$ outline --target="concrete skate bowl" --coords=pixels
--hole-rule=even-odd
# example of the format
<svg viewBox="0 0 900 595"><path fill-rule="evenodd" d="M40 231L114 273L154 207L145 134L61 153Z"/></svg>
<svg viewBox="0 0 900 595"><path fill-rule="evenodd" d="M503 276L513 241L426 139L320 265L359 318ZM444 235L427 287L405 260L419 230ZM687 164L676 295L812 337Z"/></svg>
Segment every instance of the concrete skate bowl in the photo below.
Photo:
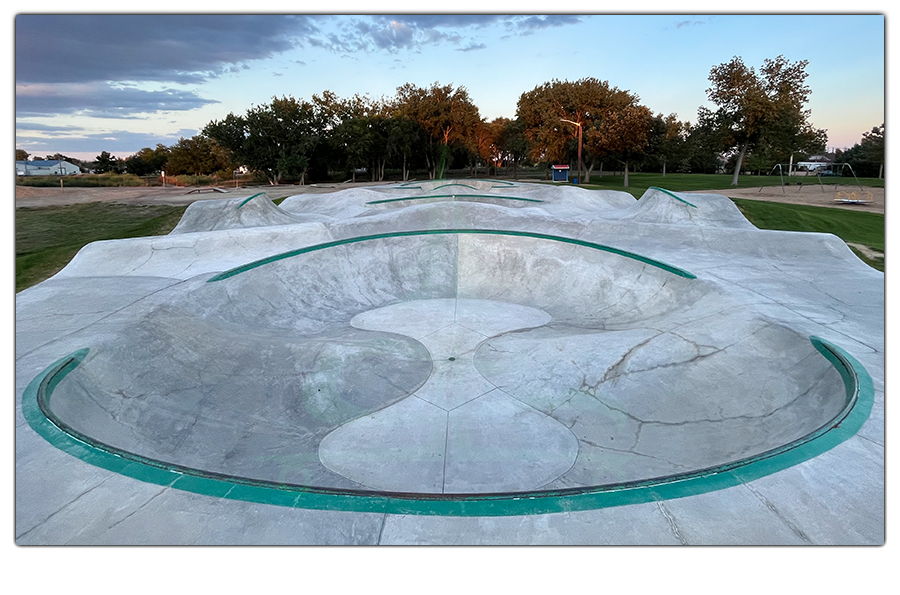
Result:
<svg viewBox="0 0 900 595"><path fill-rule="evenodd" d="M532 206L545 202L538 198L499 194L504 190L514 190L518 186L514 183L502 181L468 180L462 182L458 181L436 180L438 181L410 182L385 189L388 198L379 198L365 203L372 208L398 208L416 204L424 204L450 201L483 203L515 208ZM409 196L396 196L400 194L409 193Z"/></svg>
<svg viewBox="0 0 900 595"><path fill-rule="evenodd" d="M191 279L156 294L153 305L143 304L134 325L51 365L28 386L22 408L31 426L57 446L93 464L142 480L214 496L301 507L410 514L503 515L579 510L684 496L743 483L815 456L853 434L868 414L858 404L872 388L864 369L841 349L795 331L748 308L736 308L712 284L676 267L612 247L547 235L479 230L433 230L351 238L277 254L213 276Z"/></svg>

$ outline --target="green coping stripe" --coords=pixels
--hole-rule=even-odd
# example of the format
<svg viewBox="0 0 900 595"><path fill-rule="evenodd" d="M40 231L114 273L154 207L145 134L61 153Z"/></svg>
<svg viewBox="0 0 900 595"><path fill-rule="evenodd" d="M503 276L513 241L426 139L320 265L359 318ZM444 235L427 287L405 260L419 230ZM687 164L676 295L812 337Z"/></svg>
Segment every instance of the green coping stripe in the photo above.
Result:
<svg viewBox="0 0 900 595"><path fill-rule="evenodd" d="M239 204L237 208L239 209L242 207L254 198L255 198L266 193L265 192L262 192L255 194L247 198Z"/></svg>
<svg viewBox="0 0 900 595"><path fill-rule="evenodd" d="M655 186L652 186L648 188L651 190L657 190L664 193L689 206L695 208L700 208L695 205L679 197L672 192Z"/></svg>
<svg viewBox="0 0 900 595"><path fill-rule="evenodd" d="M443 188L453 186L461 186L472 189L477 189L477 187L468 184L457 182L452 182L450 183L444 184L434 187L433 190L437 190Z"/></svg>
<svg viewBox="0 0 900 595"><path fill-rule="evenodd" d="M542 239L577 245L615 254L636 260L688 279L696 279L696 275L678 267L647 257L631 252L603 245L576 239L537 233L518 231L478 229L439 229L429 230L394 232L349 238L310 246L277 254L238 266L218 274L206 281L213 282L224 280L255 268L281 260L316 251L343 245L379 239L424 235L471 234L514 236Z"/></svg>
<svg viewBox="0 0 900 595"><path fill-rule="evenodd" d="M713 468L648 480L590 487L515 493L481 494L410 494L323 488L256 480L203 471L147 458L92 439L70 428L55 416L50 408L52 393L58 384L86 358L89 349L82 349L53 363L30 383L23 394L22 409L28 424L52 445L90 464L143 481L209 496L300 508L397 514L472 516L506 516L587 510L692 496L742 484L787 468L820 455L856 434L870 414L874 400L874 388L870 376L858 361L842 349L818 337L809 337L812 344L839 371L845 387L845 406L838 415L815 431L781 447L747 458Z"/></svg>
<svg viewBox="0 0 900 595"><path fill-rule="evenodd" d="M396 202L446 198L466 198L470 197L479 198L495 198L499 199L525 202L540 203L545 202L542 200L510 196L483 194L442 194L440 195L432 195L416 197L404 197L388 199L382 199L368 202L364 204L370 205L383 204Z"/></svg>

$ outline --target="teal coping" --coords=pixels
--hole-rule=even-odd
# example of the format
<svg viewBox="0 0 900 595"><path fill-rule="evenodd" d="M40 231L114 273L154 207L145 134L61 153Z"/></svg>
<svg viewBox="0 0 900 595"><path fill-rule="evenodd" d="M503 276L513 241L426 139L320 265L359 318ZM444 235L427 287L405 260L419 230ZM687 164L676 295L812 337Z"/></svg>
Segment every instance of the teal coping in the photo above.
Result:
<svg viewBox="0 0 900 595"><path fill-rule="evenodd" d="M548 240L577 245L615 254L636 260L648 264L684 278L696 279L696 275L678 267L647 257L631 252L608 246L571 238L521 231L474 229L437 229L426 230L394 232L349 238L310 246L277 254L229 269L210 278L206 282L214 282L223 280L264 265L303 254L332 247L377 239L424 235L461 234L478 234L528 237Z"/></svg>
<svg viewBox="0 0 900 595"><path fill-rule="evenodd" d="M473 179L472 182L483 182L507 187L512 186L516 186L518 183L504 180L478 179ZM409 186L412 184L419 184L424 183L421 181L409 181L407 182L403 182L398 186L403 187ZM449 183L448 185L453 183Z"/></svg>
<svg viewBox="0 0 900 595"><path fill-rule="evenodd" d="M478 187L467 184L459 182L452 182L444 184L434 187L433 190L436 190L442 188L453 186L461 186L472 189L476 189Z"/></svg>
<svg viewBox="0 0 900 595"><path fill-rule="evenodd" d="M249 202L251 200L254 198L265 194L265 192L261 192L256 194L252 195L244 200L239 204L237 208L239 209Z"/></svg>
<svg viewBox="0 0 900 595"><path fill-rule="evenodd" d="M464 198L468 197L483 198L494 198L517 201L539 203L545 202L543 200L509 196L485 194L442 194L440 195L433 195L414 197L404 197L388 199L383 199L371 201L364 204L370 205L390 203L395 202L420 200L440 198Z"/></svg>
<svg viewBox="0 0 900 595"><path fill-rule="evenodd" d="M688 205L694 208L700 208L695 205L679 197L671 191L661 188L652 186L647 189L653 190L657 190L662 192L674 198L679 201Z"/></svg>
<svg viewBox="0 0 900 595"><path fill-rule="evenodd" d="M464 516L504 516L579 511L687 497L735 486L772 474L818 456L855 435L869 416L875 399L873 383L865 368L845 350L817 337L809 337L812 344L839 372L845 387L845 406L833 419L809 434L782 446L757 455L715 467L653 479L587 487L512 493L474 494L441 494L395 493L315 487L249 479L204 471L141 456L95 440L73 429L57 418L50 408L51 396L57 385L87 357L89 349L81 349L53 363L31 381L22 396L22 411L29 425L53 446L90 464L142 481L209 496L298 508L400 514Z"/></svg>

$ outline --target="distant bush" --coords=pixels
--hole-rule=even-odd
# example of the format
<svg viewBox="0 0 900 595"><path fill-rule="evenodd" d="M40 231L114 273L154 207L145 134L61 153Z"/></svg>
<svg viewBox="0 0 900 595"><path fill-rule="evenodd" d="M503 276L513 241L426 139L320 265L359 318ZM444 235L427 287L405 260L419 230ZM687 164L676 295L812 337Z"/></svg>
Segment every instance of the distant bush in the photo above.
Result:
<svg viewBox="0 0 900 595"><path fill-rule="evenodd" d="M64 187L103 187L126 186L145 186L149 184L143 179L131 174L85 174L87 175L65 176L20 176L16 178L16 185L39 187L59 187L61 179Z"/></svg>

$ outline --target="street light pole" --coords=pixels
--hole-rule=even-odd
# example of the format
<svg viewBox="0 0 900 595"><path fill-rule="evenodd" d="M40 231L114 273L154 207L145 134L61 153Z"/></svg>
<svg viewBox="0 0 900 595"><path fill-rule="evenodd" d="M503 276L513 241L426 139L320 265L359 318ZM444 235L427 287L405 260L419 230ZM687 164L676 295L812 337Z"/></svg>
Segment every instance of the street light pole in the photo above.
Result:
<svg viewBox="0 0 900 595"><path fill-rule="evenodd" d="M582 124L580 123L565 119L560 120L572 124L578 127L578 157L577 155L578 163L578 175L577 180L581 180L581 162L582 140Z"/></svg>

